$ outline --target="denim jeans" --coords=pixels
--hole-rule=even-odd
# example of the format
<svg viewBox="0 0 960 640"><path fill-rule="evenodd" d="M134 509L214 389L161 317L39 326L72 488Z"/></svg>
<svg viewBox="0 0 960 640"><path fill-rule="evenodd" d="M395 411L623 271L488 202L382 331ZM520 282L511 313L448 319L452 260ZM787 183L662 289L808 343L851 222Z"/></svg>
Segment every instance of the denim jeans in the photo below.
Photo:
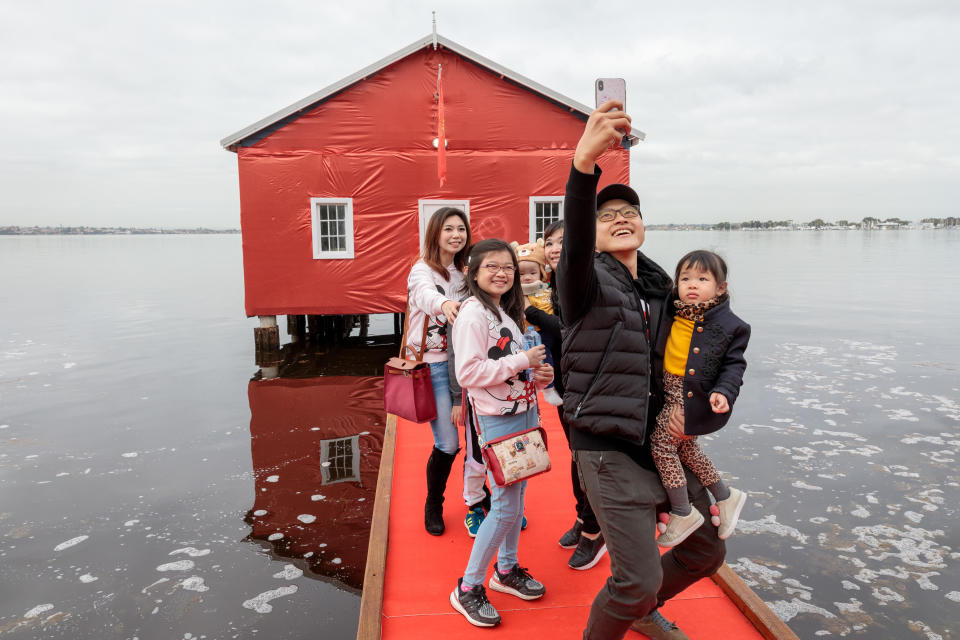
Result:
<svg viewBox="0 0 960 640"><path fill-rule="evenodd" d="M494 483L492 475L488 473L491 490L491 509L478 530L463 579L464 584L474 586L483 583L489 566L495 554L501 571L509 570L517 564L517 551L523 516L526 480L504 487L499 487ZM484 442L538 426L537 411L533 409L514 416L477 416L481 437Z"/></svg>
<svg viewBox="0 0 960 640"><path fill-rule="evenodd" d="M430 422L433 434L435 447L445 453L452 455L459 450L459 436L457 428L451 420L452 402L450 396L450 390L448 378L448 365L446 361L430 363L430 372L437 412L437 418Z"/></svg>

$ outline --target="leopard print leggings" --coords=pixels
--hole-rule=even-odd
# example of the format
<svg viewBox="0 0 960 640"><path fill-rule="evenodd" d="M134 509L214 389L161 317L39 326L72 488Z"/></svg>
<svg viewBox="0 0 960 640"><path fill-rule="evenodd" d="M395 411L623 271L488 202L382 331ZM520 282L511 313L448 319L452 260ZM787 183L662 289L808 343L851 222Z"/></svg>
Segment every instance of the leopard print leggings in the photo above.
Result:
<svg viewBox="0 0 960 640"><path fill-rule="evenodd" d="M704 486L710 486L721 479L713 464L698 445L695 437L683 440L672 437L668 432L667 426L672 409L677 406L683 407L683 377L664 372L665 405L656 420L656 426L651 437L651 453L665 488L671 489L685 486L686 482L681 463L696 475Z"/></svg>

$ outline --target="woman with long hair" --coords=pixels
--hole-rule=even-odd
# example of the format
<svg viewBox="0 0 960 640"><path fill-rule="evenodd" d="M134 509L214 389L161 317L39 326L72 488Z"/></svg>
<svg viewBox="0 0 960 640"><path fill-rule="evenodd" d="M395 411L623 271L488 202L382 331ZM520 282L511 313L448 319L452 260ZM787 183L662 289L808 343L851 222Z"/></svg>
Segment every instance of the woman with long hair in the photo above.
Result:
<svg viewBox="0 0 960 640"><path fill-rule="evenodd" d="M440 536L445 530L442 510L444 492L453 462L459 449L458 424L460 420L459 390L452 392L450 381L454 373L448 369L448 339L450 327L457 317L463 296L464 271L471 238L469 224L465 213L457 208L445 207L436 211L431 217L427 227L420 257L413 266L408 277L408 310L407 344L417 352L423 350L422 359L429 363L438 416L430 423L435 443L426 464L427 494L425 502L424 522L427 533ZM426 326L425 344L420 344Z"/></svg>

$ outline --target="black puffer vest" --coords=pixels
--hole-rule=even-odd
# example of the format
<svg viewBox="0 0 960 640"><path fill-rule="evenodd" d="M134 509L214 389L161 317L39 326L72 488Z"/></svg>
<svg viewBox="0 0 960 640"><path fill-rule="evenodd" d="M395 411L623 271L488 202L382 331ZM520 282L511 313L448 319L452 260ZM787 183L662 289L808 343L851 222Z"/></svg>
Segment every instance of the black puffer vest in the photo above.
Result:
<svg viewBox="0 0 960 640"><path fill-rule="evenodd" d="M658 353L652 346L660 344L659 335L664 329L664 319L672 283L669 276L654 262L638 251L638 279L650 309L644 314L641 297L627 268L609 254L599 253L593 262L598 284L593 304L585 316L563 330L562 366L565 392L563 408L565 416L572 426L594 436L614 438L640 445L646 441L648 415L654 416L662 404L662 352Z"/></svg>

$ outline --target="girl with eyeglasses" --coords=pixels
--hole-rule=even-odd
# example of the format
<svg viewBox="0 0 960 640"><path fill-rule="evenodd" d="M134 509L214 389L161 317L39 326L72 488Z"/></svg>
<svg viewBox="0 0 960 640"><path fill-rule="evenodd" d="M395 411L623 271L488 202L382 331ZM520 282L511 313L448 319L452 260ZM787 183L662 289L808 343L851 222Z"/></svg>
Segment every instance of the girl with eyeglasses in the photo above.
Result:
<svg viewBox="0 0 960 640"><path fill-rule="evenodd" d="M452 333L456 347L456 379L466 391L480 437L486 442L536 427L539 423L536 402L537 387L543 388L553 380L552 366L543 363L546 350L541 344L526 351L522 350L523 296L519 281L516 256L507 243L496 238L480 241L471 249L465 281L465 293L470 295L462 304ZM484 583L489 565L496 558L488 584L490 588L526 600L541 598L546 590L518 561L518 546L524 508L526 480L499 488L490 476L491 508L477 532L466 569L449 598L450 604L474 626L491 627L500 623L500 616L487 598Z"/></svg>

